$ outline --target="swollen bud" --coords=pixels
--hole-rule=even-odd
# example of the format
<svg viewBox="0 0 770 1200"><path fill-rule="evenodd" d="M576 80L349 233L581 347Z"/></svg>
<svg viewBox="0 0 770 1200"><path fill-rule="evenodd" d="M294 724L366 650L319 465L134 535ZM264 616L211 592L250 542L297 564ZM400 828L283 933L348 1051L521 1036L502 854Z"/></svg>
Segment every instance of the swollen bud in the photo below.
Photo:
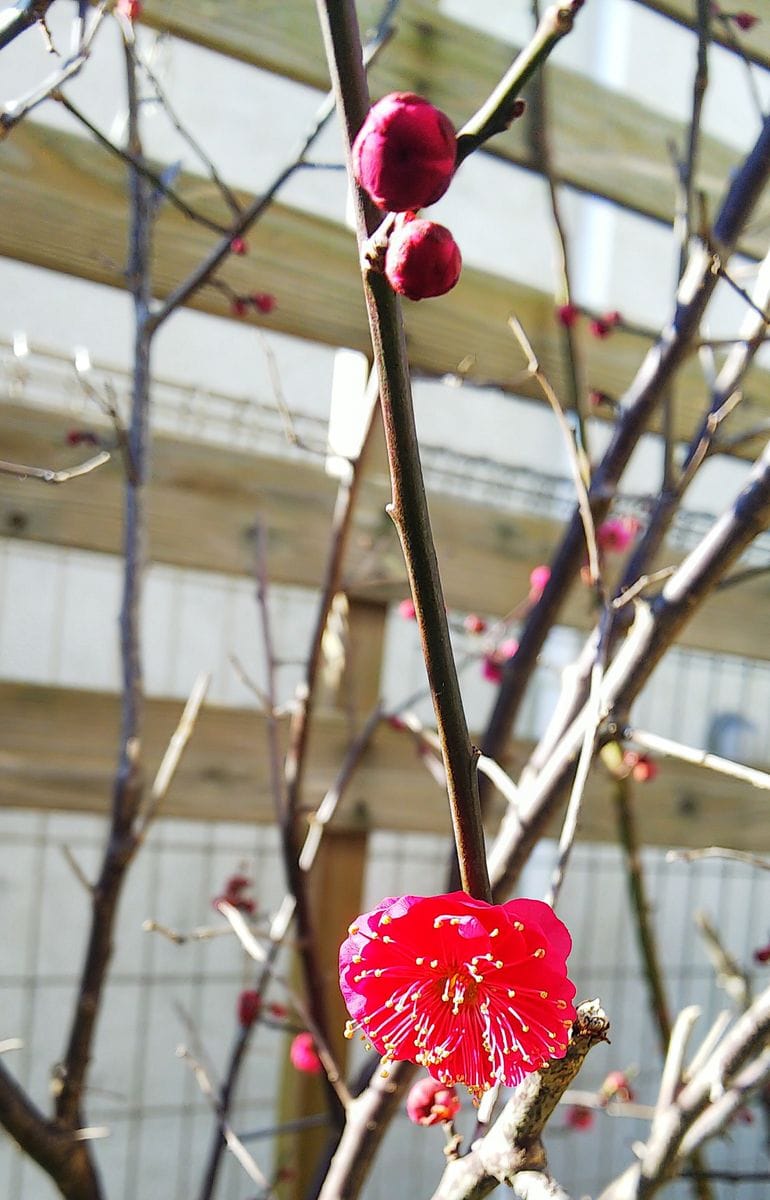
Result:
<svg viewBox="0 0 770 1200"><path fill-rule="evenodd" d="M408 213L398 218L390 237L385 257L385 275L395 291L413 300L417 300L442 295L451 290L459 279L462 263L460 251L450 231L444 226Z"/></svg>
<svg viewBox="0 0 770 1200"><path fill-rule="evenodd" d="M423 98L411 93L393 93L386 96L371 108L353 144L353 163L356 180L378 207L396 213L420 208L435 202L446 192L455 170L456 160L456 141L454 128L448 117Z"/></svg>

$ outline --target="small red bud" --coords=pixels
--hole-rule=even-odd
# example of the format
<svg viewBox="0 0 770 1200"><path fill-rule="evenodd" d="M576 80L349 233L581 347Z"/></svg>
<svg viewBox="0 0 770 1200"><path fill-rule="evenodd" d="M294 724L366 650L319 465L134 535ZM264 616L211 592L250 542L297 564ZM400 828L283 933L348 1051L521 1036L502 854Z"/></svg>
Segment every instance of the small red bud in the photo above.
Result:
<svg viewBox="0 0 770 1200"><path fill-rule="evenodd" d="M417 209L434 203L445 193L454 173L456 161L456 143L454 127L448 117L423 98L412 93L393 93L386 96L371 108L354 142L352 152L355 178L379 208L395 212Z"/></svg>
<svg viewBox="0 0 770 1200"><path fill-rule="evenodd" d="M770 942L768 944L755 950L753 954L753 958L756 963L764 965L770 962Z"/></svg>
<svg viewBox="0 0 770 1200"><path fill-rule="evenodd" d="M615 402L605 393L595 389L591 389L588 394L588 403L590 408L597 409L607 407L615 407Z"/></svg>
<svg viewBox="0 0 770 1200"><path fill-rule="evenodd" d="M580 1105L574 1105L568 1109L566 1117L566 1124L568 1128L581 1131L589 1129L593 1125L595 1116L594 1112L591 1108Z"/></svg>
<svg viewBox="0 0 770 1200"><path fill-rule="evenodd" d="M411 597L406 597L399 602L398 609L399 616L406 620L416 620L416 611L414 603Z"/></svg>
<svg viewBox="0 0 770 1200"><path fill-rule="evenodd" d="M613 310L604 314L604 321L611 326L615 327L623 323L623 318L621 313L617 310Z"/></svg>
<svg viewBox="0 0 770 1200"><path fill-rule="evenodd" d="M397 218L385 255L385 275L395 291L415 301L445 294L455 286L460 276L462 261L459 249L450 231L444 226L431 221L414 217L411 213Z"/></svg>
<svg viewBox="0 0 770 1200"><path fill-rule="evenodd" d="M467 633L476 635L484 632L487 627L487 623L483 618L476 614L468 614L463 621L464 628Z"/></svg>
<svg viewBox="0 0 770 1200"><path fill-rule="evenodd" d="M550 567L545 564L540 564L531 571L529 579L530 583L529 602L534 603L538 601L550 579L551 573Z"/></svg>
<svg viewBox="0 0 770 1200"><path fill-rule="evenodd" d="M275 296L269 293L253 293L250 298L251 302L258 311L264 314L269 314L276 308L277 304Z"/></svg>
<svg viewBox="0 0 770 1200"><path fill-rule="evenodd" d="M231 311L235 316L242 317L247 313L249 305L247 300L242 297L234 297L231 302Z"/></svg>
<svg viewBox="0 0 770 1200"><path fill-rule="evenodd" d="M286 1006L279 1003L272 1002L268 1006L268 1012L277 1019L285 1019L288 1015L288 1010Z"/></svg>
<svg viewBox="0 0 770 1200"><path fill-rule="evenodd" d="M569 303L556 308L555 312L556 318L565 328L572 328L576 323L580 315L580 310L576 305Z"/></svg>
<svg viewBox="0 0 770 1200"><path fill-rule="evenodd" d="M262 1007L261 994L256 990L245 990L240 993L238 1000L238 1020L241 1026L245 1028L251 1027L259 1016Z"/></svg>
<svg viewBox="0 0 770 1200"><path fill-rule="evenodd" d="M612 333L612 325L604 318L600 317L592 320L589 325L589 329L592 335L599 339L605 339Z"/></svg>
<svg viewBox="0 0 770 1200"><path fill-rule="evenodd" d="M66 441L68 445L75 446L84 444L96 446L100 444L99 438L93 431L87 430L77 430L73 429L68 431L66 435Z"/></svg>
<svg viewBox="0 0 770 1200"><path fill-rule="evenodd" d="M241 236L235 236L230 243L230 249L233 254L238 256L242 256L246 254L248 250L247 242Z"/></svg>
<svg viewBox="0 0 770 1200"><path fill-rule="evenodd" d="M749 31L759 22L759 18L755 15L744 11L741 11L731 15L731 19L737 27L743 31Z"/></svg>

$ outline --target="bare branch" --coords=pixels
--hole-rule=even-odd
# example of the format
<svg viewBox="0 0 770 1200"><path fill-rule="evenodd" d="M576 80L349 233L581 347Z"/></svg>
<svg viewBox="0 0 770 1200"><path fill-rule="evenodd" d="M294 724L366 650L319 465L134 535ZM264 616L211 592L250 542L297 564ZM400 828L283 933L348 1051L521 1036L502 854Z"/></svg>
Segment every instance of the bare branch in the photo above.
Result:
<svg viewBox="0 0 770 1200"><path fill-rule="evenodd" d="M62 484L91 472L110 460L110 453L104 450L82 463L74 467L57 470L32 466L26 466L0 461L0 473L9 475L23 479L33 478L49 484Z"/></svg>

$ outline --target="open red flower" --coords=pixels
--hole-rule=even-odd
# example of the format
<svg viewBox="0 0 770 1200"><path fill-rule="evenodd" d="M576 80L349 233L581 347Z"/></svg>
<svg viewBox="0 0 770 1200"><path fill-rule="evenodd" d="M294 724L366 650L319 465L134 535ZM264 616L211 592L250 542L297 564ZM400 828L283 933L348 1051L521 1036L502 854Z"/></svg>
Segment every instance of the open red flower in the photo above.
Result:
<svg viewBox="0 0 770 1200"><path fill-rule="evenodd" d="M340 952L340 985L350 1016L345 1035L351 1038L356 1029L388 1060L404 1059L424 1065L441 1084L464 1083L476 1098L499 1080L510 1086L565 1052L575 1012L572 1002L576 990L565 972L572 939L564 925L544 903L523 898L495 906L456 892L434 897L406 896L386 899L354 922Z"/></svg>
<svg viewBox="0 0 770 1200"><path fill-rule="evenodd" d="M461 1108L461 1101L454 1088L440 1083L428 1076L417 1081L411 1088L406 1101L406 1111L410 1120L418 1125L428 1126L451 1121Z"/></svg>

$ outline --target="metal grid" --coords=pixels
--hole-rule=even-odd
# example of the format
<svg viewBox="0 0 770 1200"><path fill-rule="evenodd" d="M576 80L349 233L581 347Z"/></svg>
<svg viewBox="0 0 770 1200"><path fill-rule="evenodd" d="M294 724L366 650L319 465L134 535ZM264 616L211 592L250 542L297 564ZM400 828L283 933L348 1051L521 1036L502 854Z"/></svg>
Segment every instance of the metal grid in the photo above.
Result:
<svg viewBox="0 0 770 1200"><path fill-rule="evenodd" d="M187 1069L175 1056L175 1046L190 1037L175 1005L188 1011L215 1066L223 1063L233 1030L235 998L251 974L230 938L179 948L140 929L148 915L183 931L211 921L210 901L230 872L243 866L254 877L260 908L273 909L283 892L274 831L224 824L161 821L135 865L121 911L116 957L98 1040L88 1108L90 1121L112 1131L96 1148L111 1200L136 1200L148 1194L187 1200L198 1182L211 1131L211 1117ZM84 935L85 895L60 850L66 844L87 872L96 864L103 830L97 817L4 812L1 819L0 888L8 932L0 956L3 1025L0 1036L22 1036L26 1047L7 1060L40 1103L44 1105L50 1068L61 1052ZM595 1049L580 1078L581 1088L597 1087L609 1069L639 1065L634 1085L641 1102L653 1101L660 1062L637 956L620 857L614 846L577 846L559 907L575 938L571 969L581 998L599 995L613 1022L612 1045ZM702 1007L701 1033L719 1009L727 1006L691 924L693 909L707 908L736 959L750 966L752 949L767 941L770 877L739 864L717 861L669 865L658 850L644 854L672 1009L695 1002ZM644 1123L600 1114L589 1132L569 1132L560 1113L550 1122L548 1144L553 1170L574 1196L591 1194L629 1162L631 1142L644 1135ZM441 891L448 845L439 837L379 833L371 838L365 893L367 906L389 893ZM427 1195L441 1168L442 1140L438 1131L417 1129L401 1118L389 1134L365 1200L387 1200L394 1178L409 1179L409 1195ZM258 1031L236 1109L236 1128L251 1131L272 1125L284 1039L270 1030ZM760 1117L751 1125L736 1125L728 1141L712 1144L708 1162L758 1171L770 1169ZM25 1200L53 1200L55 1193L41 1173L24 1161L6 1140L0 1146L0 1183L5 1195ZM551 843L540 844L522 881L523 894L542 896L554 860ZM218 1200L249 1200L254 1190L234 1162L227 1161ZM249 1142L264 1169L269 1170L272 1150L269 1138ZM739 1200L758 1200L767 1194L765 1184L742 1185ZM731 1187L719 1186L718 1200L736 1195ZM755 983L763 985L762 967L754 967ZM666 1194L690 1195L684 1185Z"/></svg>

